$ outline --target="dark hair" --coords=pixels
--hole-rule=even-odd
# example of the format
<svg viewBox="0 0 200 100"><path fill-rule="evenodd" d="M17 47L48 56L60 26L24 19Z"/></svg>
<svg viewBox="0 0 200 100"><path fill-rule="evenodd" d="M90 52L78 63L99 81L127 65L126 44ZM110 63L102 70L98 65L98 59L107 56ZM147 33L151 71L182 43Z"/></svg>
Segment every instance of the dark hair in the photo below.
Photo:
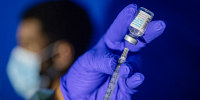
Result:
<svg viewBox="0 0 200 100"><path fill-rule="evenodd" d="M47 36L49 40L51 43L56 41L59 40L65 40L71 43L75 49L75 59L79 56L86 51L87 48L91 38L92 28L88 17L86 13L83 9L76 5L70 2L64 1L60 1L58 2L50 2L42 3L33 7L32 7L26 11L22 17L22 21L23 20L31 18L35 18L39 20L41 22L42 26L42 33Z"/></svg>

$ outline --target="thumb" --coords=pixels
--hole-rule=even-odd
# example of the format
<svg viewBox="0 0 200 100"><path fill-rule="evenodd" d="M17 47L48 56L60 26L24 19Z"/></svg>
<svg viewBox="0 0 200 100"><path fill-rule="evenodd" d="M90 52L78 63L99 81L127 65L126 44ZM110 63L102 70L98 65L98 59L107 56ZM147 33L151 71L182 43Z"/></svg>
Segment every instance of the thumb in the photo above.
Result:
<svg viewBox="0 0 200 100"><path fill-rule="evenodd" d="M109 48L115 48L112 46L119 46L121 40L122 41L123 41L129 26L131 22L134 18L135 15L137 11L137 6L133 4L131 4L129 5L122 10L112 24L106 33L104 39L105 42Z"/></svg>

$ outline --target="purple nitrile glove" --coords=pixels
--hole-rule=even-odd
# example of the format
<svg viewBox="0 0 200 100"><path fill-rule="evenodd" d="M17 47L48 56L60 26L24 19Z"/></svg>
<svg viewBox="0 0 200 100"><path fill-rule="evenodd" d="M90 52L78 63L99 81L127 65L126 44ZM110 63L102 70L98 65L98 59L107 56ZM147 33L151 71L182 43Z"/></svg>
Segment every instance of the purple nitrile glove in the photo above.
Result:
<svg viewBox="0 0 200 100"><path fill-rule="evenodd" d="M104 96L113 72L116 66L119 55L114 54L112 51L121 51L129 44L123 39L126 34L129 26L134 17L137 12L137 5L130 4L122 10L108 30L104 36L103 36L95 47L88 51L76 60L76 61L71 67L69 71L61 78L60 83L61 91L63 96L66 100L70 99L75 100L102 100ZM129 57L132 64L128 62L123 63L120 68L119 72L120 76L117 84L111 98L113 100L130 100L135 91L135 88L139 86L144 80L144 76L140 73L134 73L136 68L140 65L140 59L136 56L132 56L131 58ZM165 23L162 21L152 21L148 26L144 36L145 41L148 43L160 35L161 35L165 28ZM137 46L129 45L130 52L137 52L146 45L139 40Z"/></svg>

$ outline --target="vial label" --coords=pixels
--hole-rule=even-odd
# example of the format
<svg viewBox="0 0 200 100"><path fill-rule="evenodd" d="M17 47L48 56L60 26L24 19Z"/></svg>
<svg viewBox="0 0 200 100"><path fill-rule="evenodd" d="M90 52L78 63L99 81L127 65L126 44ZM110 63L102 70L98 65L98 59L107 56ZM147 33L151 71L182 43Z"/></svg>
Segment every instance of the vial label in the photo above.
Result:
<svg viewBox="0 0 200 100"><path fill-rule="evenodd" d="M153 16L151 16L147 13L141 10L140 10L138 14L135 19L134 19L130 25L132 27L138 30L143 33L144 33L145 30L147 25L150 21L152 17Z"/></svg>

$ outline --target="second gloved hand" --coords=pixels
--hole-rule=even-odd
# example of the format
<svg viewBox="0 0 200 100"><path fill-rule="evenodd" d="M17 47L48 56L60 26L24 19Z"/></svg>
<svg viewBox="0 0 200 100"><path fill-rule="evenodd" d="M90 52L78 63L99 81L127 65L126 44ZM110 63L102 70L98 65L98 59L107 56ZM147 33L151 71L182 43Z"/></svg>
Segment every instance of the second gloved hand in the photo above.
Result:
<svg viewBox="0 0 200 100"><path fill-rule="evenodd" d="M75 62L67 73L61 78L60 85L63 96L66 100L70 99L75 100L102 100L105 94L108 84L116 66L119 55L113 53L112 51L121 51L127 46L127 42L123 39L127 32L130 24L134 17L137 12L137 5L130 4L122 10L108 30L95 47L88 51L80 57ZM144 76L140 73L133 73L138 66L140 66L140 61L137 56L133 56L131 64L127 62L121 65L120 70L120 75L119 80L111 98L113 100L130 100L135 91L135 88L141 84L144 80ZM152 21L148 26L144 38L146 41L148 43L160 35L161 35L165 28L165 23L162 21ZM130 49L131 52L137 52L147 44L139 41L136 46L131 46Z"/></svg>

